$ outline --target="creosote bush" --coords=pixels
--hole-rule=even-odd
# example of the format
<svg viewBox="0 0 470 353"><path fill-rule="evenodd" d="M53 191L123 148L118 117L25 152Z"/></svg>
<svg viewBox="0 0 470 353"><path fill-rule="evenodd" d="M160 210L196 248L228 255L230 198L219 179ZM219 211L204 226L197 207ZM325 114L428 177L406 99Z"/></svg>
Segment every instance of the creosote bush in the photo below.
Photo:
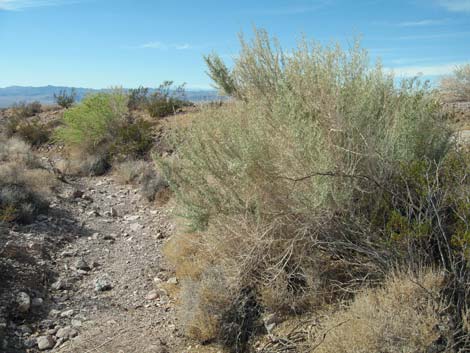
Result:
<svg viewBox="0 0 470 353"><path fill-rule="evenodd" d="M446 285L461 294L448 297L456 327L462 327L461 311L468 304L467 275L465 252L468 245L466 234L470 218L456 201L467 195L465 165L459 153L452 157L452 140L438 101L434 97L428 84L415 79L396 84L394 77L384 71L379 63L371 67L367 54L357 43L346 51L335 45L325 46L303 39L289 55L263 31L256 31L254 38L250 43L241 38L241 52L230 71L214 55L208 58L211 76L220 89L233 96L236 101L215 109L208 106L198 114L191 126L174 133L172 141L177 157L158 161L177 197L180 213L198 235L194 256L205 258L204 266L194 274L190 272L181 276L183 292L191 289L198 301L185 302L189 294L183 293L182 311L188 311L189 327L199 327L200 317L211 323L205 334L188 333L196 338L218 340L236 352L241 352L254 333L238 332L241 341L232 342L219 336L223 327L241 327L229 312L246 312L239 299L245 293L254 293L254 299L266 311L301 314L323 304L352 299L355 291L370 283L378 283L395 266L424 264L443 268L451 274ZM212 268L230 287L218 296L216 289L210 294ZM188 265L186 258L172 259L178 273ZM173 242L185 244L188 237L175 235ZM456 246L455 234L461 234L464 246ZM455 229L455 221L461 216L461 231ZM211 311L209 303L213 303L221 312ZM458 346L465 344L460 333ZM452 165L459 166L458 174Z"/></svg>
<svg viewBox="0 0 470 353"><path fill-rule="evenodd" d="M182 108L190 104L185 100L184 85L172 89L173 83L172 81L166 81L162 83L156 91L147 97L146 107L148 112L152 117L157 118L161 118L166 116L175 114Z"/></svg>
<svg viewBox="0 0 470 353"><path fill-rule="evenodd" d="M147 105L148 101L149 88L143 87L141 86L135 89L130 89L128 92L129 97L128 106L130 110L144 109Z"/></svg>
<svg viewBox="0 0 470 353"><path fill-rule="evenodd" d="M61 90L57 93L54 93L54 99L57 104L58 105L63 108L67 109L73 106L76 100L77 96L76 90L73 87L69 92L65 89Z"/></svg>

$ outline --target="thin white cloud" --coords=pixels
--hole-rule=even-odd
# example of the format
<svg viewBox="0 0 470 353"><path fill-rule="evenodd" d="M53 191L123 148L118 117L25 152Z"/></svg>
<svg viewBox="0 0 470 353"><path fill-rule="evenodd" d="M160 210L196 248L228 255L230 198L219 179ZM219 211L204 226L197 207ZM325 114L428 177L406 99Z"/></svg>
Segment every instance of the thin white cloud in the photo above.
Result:
<svg viewBox="0 0 470 353"><path fill-rule="evenodd" d="M331 0L311 0L309 1L303 1L303 3L294 4L290 4L285 6L274 6L269 8L261 9L254 9L248 11L249 14L262 15L293 15L309 13L314 12L329 5L331 2Z"/></svg>
<svg viewBox="0 0 470 353"><path fill-rule="evenodd" d="M438 33L419 35L414 35L402 36L394 38L394 39L403 40L409 40L430 39L435 39L452 38L469 37L470 35L470 31L467 31L463 32L452 32Z"/></svg>
<svg viewBox="0 0 470 353"><path fill-rule="evenodd" d="M416 66L410 66L387 68L386 70L394 73L395 75L404 77L425 76L441 76L450 74L454 71L456 67L463 63L447 63L438 65Z"/></svg>
<svg viewBox="0 0 470 353"><path fill-rule="evenodd" d="M172 49L177 50L187 50L195 48L189 44L185 43L181 44L169 44L158 41L153 41L151 42L145 43L137 47L137 48L142 49L149 49L168 50Z"/></svg>
<svg viewBox="0 0 470 353"><path fill-rule="evenodd" d="M424 20L400 22L396 24L399 27L416 27L433 26L446 24L449 22L448 19L424 19Z"/></svg>
<svg viewBox="0 0 470 353"><path fill-rule="evenodd" d="M448 10L454 12L470 12L470 0L437 0L437 2L440 6L444 7Z"/></svg>
<svg viewBox="0 0 470 353"><path fill-rule="evenodd" d="M77 2L77 0L0 0L0 10L11 11L16 11L34 7L55 6L73 3Z"/></svg>

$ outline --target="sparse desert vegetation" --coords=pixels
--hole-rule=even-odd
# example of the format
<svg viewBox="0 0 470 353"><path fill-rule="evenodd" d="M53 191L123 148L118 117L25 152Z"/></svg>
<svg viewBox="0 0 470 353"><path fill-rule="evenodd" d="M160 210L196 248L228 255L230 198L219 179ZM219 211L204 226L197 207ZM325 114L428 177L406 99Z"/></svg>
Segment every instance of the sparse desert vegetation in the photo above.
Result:
<svg viewBox="0 0 470 353"><path fill-rule="evenodd" d="M93 90L82 99L84 91L62 90L54 95L56 106L42 106L40 102L20 103L0 112L0 280L15 289L0 295L0 349L69 352L125 352L129 351L263 353L293 352L348 353L465 353L470 345L470 155L467 141L460 137L468 121L465 115L456 117L456 106L470 112L469 65L460 66L437 86L418 78L397 79L379 62L371 64L368 53L357 40L345 49L338 44L324 45L303 37L294 49L286 50L265 31L256 29L250 40L240 35L240 53L230 65L215 53L204 57L210 79L225 98L195 105L186 99L184 87L167 80L156 88ZM33 277L41 278L34 289L26 282ZM17 286L11 273L20 273ZM41 268L39 276L27 270ZM11 259L20 264L13 272Z"/></svg>
<svg viewBox="0 0 470 353"><path fill-rule="evenodd" d="M0 135L0 222L31 222L36 215L47 210L48 206L47 198L54 184L54 178L52 178L48 171L44 169L36 158L32 153L29 146L24 142L16 138L7 138Z"/></svg>
<svg viewBox="0 0 470 353"><path fill-rule="evenodd" d="M441 79L440 86L440 91L443 97L446 102L466 102L470 101L470 64L457 66L452 75L446 76Z"/></svg>

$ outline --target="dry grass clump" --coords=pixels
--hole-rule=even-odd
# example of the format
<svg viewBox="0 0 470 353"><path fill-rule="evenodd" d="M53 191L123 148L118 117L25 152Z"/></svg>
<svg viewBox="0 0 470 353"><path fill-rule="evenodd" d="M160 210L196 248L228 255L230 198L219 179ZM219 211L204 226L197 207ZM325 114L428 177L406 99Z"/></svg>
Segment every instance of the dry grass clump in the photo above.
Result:
<svg viewBox="0 0 470 353"><path fill-rule="evenodd" d="M132 184L138 182L138 180L144 172L148 165L145 161L136 161L132 160L130 161L125 161L116 165L113 169L115 178L117 179L117 181L123 184Z"/></svg>
<svg viewBox="0 0 470 353"><path fill-rule="evenodd" d="M38 119L32 118L21 118L13 116L8 119L6 126L6 133L9 137L16 136L27 142L32 146L36 147L46 143L50 140L51 134L53 128L53 124L49 124L41 123Z"/></svg>
<svg viewBox="0 0 470 353"><path fill-rule="evenodd" d="M39 163L32 154L27 144L22 141L15 138L7 138L0 135L0 222L18 222L27 223L32 221L36 215L47 210L48 207L47 196L54 184L48 171L42 169Z"/></svg>
<svg viewBox="0 0 470 353"><path fill-rule="evenodd" d="M168 183L156 169L154 164L140 160L131 160L120 163L114 167L114 177L120 182L124 184L131 184L138 185L140 188L141 194L150 202L156 201L160 205L166 204L169 200L171 193Z"/></svg>
<svg viewBox="0 0 470 353"><path fill-rule="evenodd" d="M449 319L445 312L444 300L440 292L444 287L444 275L433 271L429 270L417 276L409 273L403 273L389 276L380 288L366 290L356 296L352 303L324 320L316 330L314 338L310 344L312 353L358 353L385 352L389 353L443 351L446 347L450 332Z"/></svg>

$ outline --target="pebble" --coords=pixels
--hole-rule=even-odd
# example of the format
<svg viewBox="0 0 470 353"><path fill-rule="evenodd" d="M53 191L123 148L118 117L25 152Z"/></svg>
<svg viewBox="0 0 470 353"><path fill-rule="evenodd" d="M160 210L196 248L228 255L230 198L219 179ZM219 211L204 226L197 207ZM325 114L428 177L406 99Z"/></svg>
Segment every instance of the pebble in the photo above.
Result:
<svg viewBox="0 0 470 353"><path fill-rule="evenodd" d="M60 316L61 312L57 310L53 309L49 311L49 316L53 318L56 318Z"/></svg>
<svg viewBox="0 0 470 353"><path fill-rule="evenodd" d="M78 335L78 331L69 326L67 326L62 328L61 328L57 331L56 336L57 338L61 338L68 339L72 338Z"/></svg>
<svg viewBox="0 0 470 353"><path fill-rule="evenodd" d="M74 319L70 321L72 322L71 323L72 327L77 328L83 327L82 326L82 322L80 320Z"/></svg>
<svg viewBox="0 0 470 353"><path fill-rule="evenodd" d="M134 215L130 216L126 216L125 219L129 221L135 221L139 219L140 219L140 215Z"/></svg>
<svg viewBox="0 0 470 353"><path fill-rule="evenodd" d="M29 349L34 348L37 344L37 339L34 337L28 337L23 341L23 345L24 347Z"/></svg>
<svg viewBox="0 0 470 353"><path fill-rule="evenodd" d="M145 297L145 299L150 301L153 300L154 300L160 297L160 293L155 290L153 290L149 292Z"/></svg>
<svg viewBox="0 0 470 353"><path fill-rule="evenodd" d="M64 280L60 279L59 279L51 285L52 289L57 290L63 290L67 288L66 282Z"/></svg>
<svg viewBox="0 0 470 353"><path fill-rule="evenodd" d="M82 258L76 262L75 268L79 270L88 271L92 270L91 269L87 262Z"/></svg>
<svg viewBox="0 0 470 353"><path fill-rule="evenodd" d="M42 351L45 350L53 348L55 344L55 342L52 336L48 335L49 336L44 336L38 337L37 341L38 349Z"/></svg>
<svg viewBox="0 0 470 353"><path fill-rule="evenodd" d="M74 310L72 309L64 311L60 314L60 317L64 318L68 318L72 316L73 316L74 312Z"/></svg>
<svg viewBox="0 0 470 353"><path fill-rule="evenodd" d="M31 306L31 300L30 296L26 293L24 292L20 292L17 297L16 300L16 301L18 305L18 309L21 313L25 313L29 311Z"/></svg>
<svg viewBox="0 0 470 353"><path fill-rule="evenodd" d="M95 291L101 292L104 291L108 291L112 289L113 287L109 279L104 277L102 278L98 278L95 282Z"/></svg>
<svg viewBox="0 0 470 353"><path fill-rule="evenodd" d="M64 250L60 255L63 257L74 257L76 255L76 251L70 250Z"/></svg>
<svg viewBox="0 0 470 353"><path fill-rule="evenodd" d="M167 282L169 284L175 285L178 284L178 281L176 277L172 277L168 279Z"/></svg>
<svg viewBox="0 0 470 353"><path fill-rule="evenodd" d="M144 227L140 224L138 223L134 223L129 226L129 227L131 231L136 232L142 229Z"/></svg>
<svg viewBox="0 0 470 353"><path fill-rule="evenodd" d="M33 307L37 308L42 306L44 302L44 300L43 299L38 297L39 298L33 298L32 303L32 307Z"/></svg>

